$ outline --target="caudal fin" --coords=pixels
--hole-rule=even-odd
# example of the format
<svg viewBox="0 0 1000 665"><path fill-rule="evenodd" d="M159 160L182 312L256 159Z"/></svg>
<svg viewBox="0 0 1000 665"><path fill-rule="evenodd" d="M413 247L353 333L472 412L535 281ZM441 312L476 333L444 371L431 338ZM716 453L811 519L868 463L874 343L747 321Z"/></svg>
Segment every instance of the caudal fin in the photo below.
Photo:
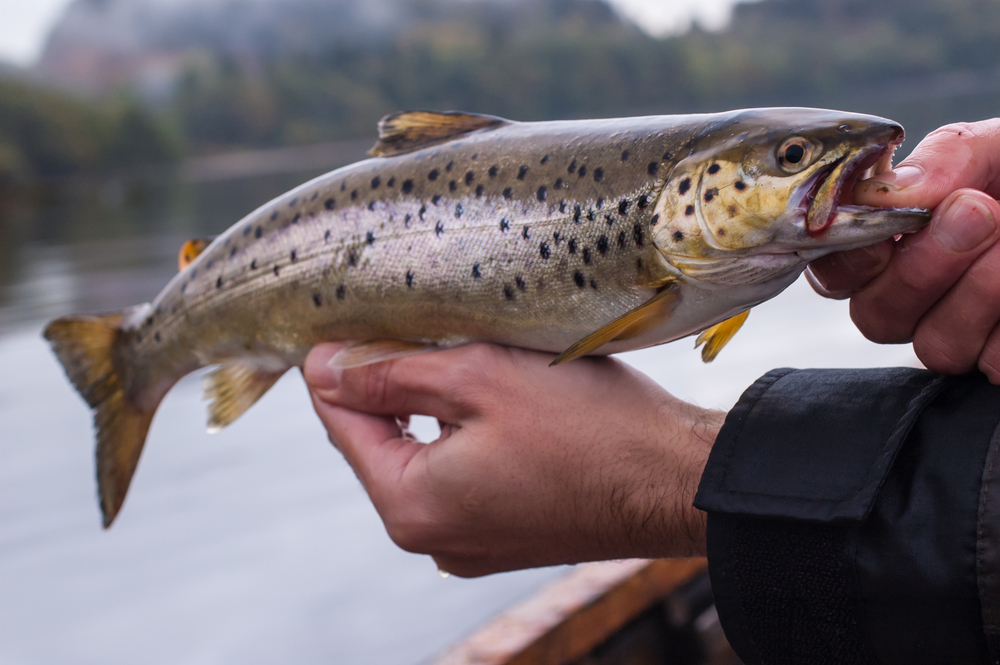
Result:
<svg viewBox="0 0 1000 665"><path fill-rule="evenodd" d="M120 510L136 467L155 410L142 410L129 401L124 390L124 382L116 358L124 337L119 327L121 314L99 317L71 316L59 319L49 324L44 333L71 381L93 410L97 442L96 457L98 488L104 528L109 527Z"/></svg>

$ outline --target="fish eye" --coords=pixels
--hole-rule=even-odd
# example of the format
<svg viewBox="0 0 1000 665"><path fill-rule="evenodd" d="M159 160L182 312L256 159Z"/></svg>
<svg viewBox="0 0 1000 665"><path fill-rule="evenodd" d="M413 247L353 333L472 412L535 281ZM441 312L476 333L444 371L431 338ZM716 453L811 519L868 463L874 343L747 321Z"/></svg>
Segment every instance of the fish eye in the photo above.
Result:
<svg viewBox="0 0 1000 665"><path fill-rule="evenodd" d="M777 161L781 169L787 173L796 173L807 167L812 161L814 150L813 145L808 141L799 137L793 137L784 141L779 148L777 152Z"/></svg>

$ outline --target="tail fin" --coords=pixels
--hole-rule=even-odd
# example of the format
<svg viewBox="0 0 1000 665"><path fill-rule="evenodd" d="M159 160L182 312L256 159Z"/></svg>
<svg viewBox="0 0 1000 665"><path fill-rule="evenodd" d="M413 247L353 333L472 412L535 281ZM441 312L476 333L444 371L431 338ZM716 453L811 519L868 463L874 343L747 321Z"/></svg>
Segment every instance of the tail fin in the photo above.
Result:
<svg viewBox="0 0 1000 665"><path fill-rule="evenodd" d="M130 403L125 394L123 378L115 361L118 349L124 342L120 327L121 313L100 317L70 316L53 321L44 331L44 336L50 343L71 381L93 410L97 441L96 454L98 489L104 528L108 528L121 508L130 482L136 468L155 409L143 410Z"/></svg>

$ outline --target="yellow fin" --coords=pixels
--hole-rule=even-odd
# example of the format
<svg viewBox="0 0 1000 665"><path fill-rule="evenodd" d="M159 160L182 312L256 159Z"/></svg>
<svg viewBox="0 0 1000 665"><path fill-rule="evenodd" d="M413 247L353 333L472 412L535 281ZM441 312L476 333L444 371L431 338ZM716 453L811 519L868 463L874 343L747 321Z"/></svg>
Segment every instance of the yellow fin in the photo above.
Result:
<svg viewBox="0 0 1000 665"><path fill-rule="evenodd" d="M413 355L442 347L433 344L395 340L373 340L350 345L340 350L330 361L330 366L345 369Z"/></svg>
<svg viewBox="0 0 1000 665"><path fill-rule="evenodd" d="M439 112L425 111L402 111L385 116L378 123L379 139L369 152L374 155L390 156L400 154L450 140L458 136L477 130L508 123L508 121L495 116L465 113L456 111Z"/></svg>
<svg viewBox="0 0 1000 665"><path fill-rule="evenodd" d="M628 339L664 322L670 315L679 296L679 290L674 284L659 292L643 304L619 317L571 346L553 361L550 366L554 366L586 355L598 349L608 342L619 339Z"/></svg>
<svg viewBox="0 0 1000 665"><path fill-rule="evenodd" d="M701 354L703 362L708 363L713 361L721 350L742 327L748 316L750 310L746 310L701 332L696 340L695 349L704 344Z"/></svg>
<svg viewBox="0 0 1000 665"><path fill-rule="evenodd" d="M205 391L205 398L211 400L209 408L208 432L215 433L233 422L263 396L288 369L263 368L251 361L237 360L222 365L206 376Z"/></svg>
<svg viewBox="0 0 1000 665"><path fill-rule="evenodd" d="M71 381L93 410L97 442L96 456L98 491L104 527L108 529L121 508L137 465L156 406L140 409L126 397L118 365L115 360L125 342L120 330L121 313L102 317L70 316L51 322L44 332Z"/></svg>
<svg viewBox="0 0 1000 665"><path fill-rule="evenodd" d="M211 243L215 237L199 238L186 241L180 251L178 257L178 266L180 271L186 269Z"/></svg>

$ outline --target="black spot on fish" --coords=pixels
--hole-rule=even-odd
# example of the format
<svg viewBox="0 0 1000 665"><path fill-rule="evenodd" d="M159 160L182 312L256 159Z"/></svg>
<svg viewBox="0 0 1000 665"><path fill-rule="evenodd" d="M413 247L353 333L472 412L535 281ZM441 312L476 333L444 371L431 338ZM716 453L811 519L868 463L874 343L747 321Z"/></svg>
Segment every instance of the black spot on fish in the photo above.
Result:
<svg viewBox="0 0 1000 665"><path fill-rule="evenodd" d="M432 204L436 206L437 205L439 204L441 197L440 195L436 194L432 197Z"/></svg>
<svg viewBox="0 0 1000 665"><path fill-rule="evenodd" d="M479 155L478 153L474 153L471 157L472 160L476 160L477 159Z"/></svg>
<svg viewBox="0 0 1000 665"><path fill-rule="evenodd" d="M583 288L586 282L583 274L579 271L575 271L573 277L574 281L579 288Z"/></svg>
<svg viewBox="0 0 1000 665"><path fill-rule="evenodd" d="M716 163L712 163L707 170L708 174L713 175L717 174L718 173L720 169L720 165Z"/></svg>
<svg viewBox="0 0 1000 665"><path fill-rule="evenodd" d="M515 296L513 289L508 284L504 284L503 289L504 295L507 300L513 300Z"/></svg>
<svg viewBox="0 0 1000 665"><path fill-rule="evenodd" d="M598 167L599 168L595 168L593 176L595 182L603 182L604 172L602 168Z"/></svg>
<svg viewBox="0 0 1000 665"><path fill-rule="evenodd" d="M255 259L251 261L250 268L252 270L256 270L258 266L257 263L256 259Z"/></svg>
<svg viewBox="0 0 1000 665"><path fill-rule="evenodd" d="M396 180L394 176L390 177L386 184L387 184L387 187L391 188L395 186L395 182Z"/></svg>
<svg viewBox="0 0 1000 665"><path fill-rule="evenodd" d="M478 184L475 190L475 194L478 198L479 197L483 194L484 190L484 186L482 184Z"/></svg>
<svg viewBox="0 0 1000 665"><path fill-rule="evenodd" d="M329 243L331 239L332 234L331 230L327 229L324 233L324 242Z"/></svg>
<svg viewBox="0 0 1000 665"><path fill-rule="evenodd" d="M161 342L161 333L157 330L154 334L154 341L158 343Z"/></svg>
<svg viewBox="0 0 1000 665"><path fill-rule="evenodd" d="M280 269L278 265L275 265L273 268L273 273L275 276L279 276L280 273Z"/></svg>
<svg viewBox="0 0 1000 665"><path fill-rule="evenodd" d="M376 176L372 178L371 183L371 187L373 190L378 188L381 184L381 178L378 176Z"/></svg>
<svg viewBox="0 0 1000 665"><path fill-rule="evenodd" d="M590 221L594 221L596 216L594 211L592 210L587 212L587 219Z"/></svg>
<svg viewBox="0 0 1000 665"><path fill-rule="evenodd" d="M351 191L350 197L352 201L356 200L358 195L358 191L355 189Z"/></svg>
<svg viewBox="0 0 1000 665"><path fill-rule="evenodd" d="M598 239L597 248L601 255L605 255L609 248L609 240L607 236L602 234Z"/></svg>
<svg viewBox="0 0 1000 665"><path fill-rule="evenodd" d="M432 169L428 174L427 176L429 181L434 181L438 178L439 174L439 173L438 169Z"/></svg>
<svg viewBox="0 0 1000 665"><path fill-rule="evenodd" d="M259 239L260 238L262 237L262 233L263 233L262 229L259 225L255 230L255 238Z"/></svg>
<svg viewBox="0 0 1000 665"><path fill-rule="evenodd" d="M736 181L734 184L735 188L739 191L744 191L746 188L746 184L742 181Z"/></svg>
<svg viewBox="0 0 1000 665"><path fill-rule="evenodd" d="M495 164L488 169L488 174L490 178L495 178L498 172L498 168Z"/></svg>
<svg viewBox="0 0 1000 665"><path fill-rule="evenodd" d="M444 226L442 222L438 221L435 226L435 233L439 238L441 235L444 231Z"/></svg>
<svg viewBox="0 0 1000 665"><path fill-rule="evenodd" d="M561 200L559 206L560 213L565 213L567 209L567 203L565 200Z"/></svg>
<svg viewBox="0 0 1000 665"><path fill-rule="evenodd" d="M624 248L626 241L626 234L624 231L620 231L618 237L618 244L619 248Z"/></svg>
<svg viewBox="0 0 1000 665"><path fill-rule="evenodd" d="M237 252L237 247L233 246L230 251L229 255L231 259L234 257Z"/></svg>
<svg viewBox="0 0 1000 665"><path fill-rule="evenodd" d="M290 261L294 264L297 260L297 252L294 248L290 253Z"/></svg>
<svg viewBox="0 0 1000 665"><path fill-rule="evenodd" d="M221 288L223 285L223 280L221 276L217 278L216 283L216 288Z"/></svg>
<svg viewBox="0 0 1000 665"><path fill-rule="evenodd" d="M345 191L346 187L346 180L343 180L341 183L340 187L340 191Z"/></svg>
<svg viewBox="0 0 1000 665"><path fill-rule="evenodd" d="M599 197L596 201L596 208L599 209L603 208L604 202L604 201L603 197Z"/></svg>
<svg viewBox="0 0 1000 665"><path fill-rule="evenodd" d="M348 265L352 267L356 266L357 260L356 254L353 250L348 253Z"/></svg>
<svg viewBox="0 0 1000 665"><path fill-rule="evenodd" d="M405 228L409 228L410 223L412 219L412 215L408 213L404 216L404 224Z"/></svg>
<svg viewBox="0 0 1000 665"><path fill-rule="evenodd" d="M373 245L375 241L375 236L373 231L369 230L366 234L366 243L369 245Z"/></svg>
<svg viewBox="0 0 1000 665"><path fill-rule="evenodd" d="M453 192L457 190L457 183L454 179L449 182L449 191Z"/></svg>
<svg viewBox="0 0 1000 665"><path fill-rule="evenodd" d="M672 153L668 151L669 152L665 152L662 158L663 161L668 162L673 158Z"/></svg>
<svg viewBox="0 0 1000 665"><path fill-rule="evenodd" d="M725 230L721 228L717 229L717 235L721 237L725 236L726 234Z"/></svg>
<svg viewBox="0 0 1000 665"><path fill-rule="evenodd" d="M402 182L401 188L402 192L407 194L411 192L413 188L413 182L411 179L407 179Z"/></svg>
<svg viewBox="0 0 1000 665"><path fill-rule="evenodd" d="M207 269L211 269L212 268L214 264L214 260L209 260L207 263L206 267Z"/></svg>
<svg viewBox="0 0 1000 665"><path fill-rule="evenodd" d="M655 162L650 162L647 166L647 173L651 176L655 176L658 170L659 164Z"/></svg>
<svg viewBox="0 0 1000 665"><path fill-rule="evenodd" d="M659 216L658 214L654 214L651 219L650 222L650 226L652 227L656 226L659 221Z"/></svg>
<svg viewBox="0 0 1000 665"><path fill-rule="evenodd" d="M524 180L525 177L528 171L528 167L525 165L521 165L518 172L517 177L518 180Z"/></svg>
<svg viewBox="0 0 1000 665"><path fill-rule="evenodd" d="M278 217L278 213L279 212L275 211L271 213L270 217L270 221L275 221Z"/></svg>
<svg viewBox="0 0 1000 665"><path fill-rule="evenodd" d="M589 248L585 247L582 252L583 259L585 264L589 265L592 259L591 252Z"/></svg>
<svg viewBox="0 0 1000 665"><path fill-rule="evenodd" d="M684 238L684 233L680 229L673 231L672 235L672 239L676 242L681 242Z"/></svg>
<svg viewBox="0 0 1000 665"><path fill-rule="evenodd" d="M536 195L537 199L541 202L546 200L547 196L547 188L543 185L538 188Z"/></svg>
<svg viewBox="0 0 1000 665"><path fill-rule="evenodd" d="M542 259L549 259L551 254L550 249L547 243L543 241L540 243L539 250L540 255Z"/></svg>
<svg viewBox="0 0 1000 665"><path fill-rule="evenodd" d="M242 232L243 236L248 236L251 232L253 227L248 225L244 227Z"/></svg>
<svg viewBox="0 0 1000 665"><path fill-rule="evenodd" d="M450 173L454 166L454 161L448 161L450 162L446 165L445 170Z"/></svg>
<svg viewBox="0 0 1000 665"><path fill-rule="evenodd" d="M567 170L568 174L573 174L576 170L577 166L577 162L574 158L570 164Z"/></svg>
<svg viewBox="0 0 1000 665"><path fill-rule="evenodd" d="M515 282L519 290L524 291L526 290L526 284L522 277L519 275L515 277Z"/></svg>
<svg viewBox="0 0 1000 665"><path fill-rule="evenodd" d="M505 199L510 200L512 197L512 190L509 186L503 190L502 194Z"/></svg>
<svg viewBox="0 0 1000 665"><path fill-rule="evenodd" d="M540 160L540 164L544 165L545 164L546 164L549 158L549 157L546 153Z"/></svg>
<svg viewBox="0 0 1000 665"><path fill-rule="evenodd" d="M478 280L481 276L480 267L478 263L477 263L472 266L471 274L474 279Z"/></svg>
<svg viewBox="0 0 1000 665"><path fill-rule="evenodd" d="M638 257L636 261L636 267L638 271L642 271L643 267L643 262L641 257Z"/></svg>
<svg viewBox="0 0 1000 665"><path fill-rule="evenodd" d="M685 209L685 213L684 213L686 216L690 216L694 214L695 210L694 206L692 205L687 205Z"/></svg>
<svg viewBox="0 0 1000 665"><path fill-rule="evenodd" d="M144 325L145 327L149 327L153 325L154 320L152 316L150 316L145 319L143 326Z"/></svg>
<svg viewBox="0 0 1000 665"><path fill-rule="evenodd" d="M575 238L571 238L568 242L567 248L570 254L575 254L577 247L577 242Z"/></svg>
<svg viewBox="0 0 1000 665"><path fill-rule="evenodd" d="M561 178L557 178L553 185L554 189L558 190L562 188L563 186L563 181Z"/></svg>
<svg viewBox="0 0 1000 665"><path fill-rule="evenodd" d="M619 202L618 211L620 215L627 215L629 206L629 202L627 199Z"/></svg>
<svg viewBox="0 0 1000 665"><path fill-rule="evenodd" d="M312 299L314 304L317 308L321 306L322 302L321 297L319 293L313 293L312 295Z"/></svg>
<svg viewBox="0 0 1000 665"><path fill-rule="evenodd" d="M630 154L630 153L626 148L621 154L621 161L624 162L628 161Z"/></svg>
<svg viewBox="0 0 1000 665"><path fill-rule="evenodd" d="M581 219L582 210L580 205L574 205L574 213L573 217L574 223L580 223Z"/></svg>
<svg viewBox="0 0 1000 665"><path fill-rule="evenodd" d="M684 195L689 191L691 184L690 178L686 178L681 181L678 190L680 195Z"/></svg>
<svg viewBox="0 0 1000 665"><path fill-rule="evenodd" d="M455 217L459 219L462 215L464 211L463 205L461 203L457 203L455 207Z"/></svg>
<svg viewBox="0 0 1000 665"><path fill-rule="evenodd" d="M185 293L188 285L188 283L186 282L182 284L181 288L181 292L182 294Z"/></svg>
<svg viewBox="0 0 1000 665"><path fill-rule="evenodd" d="M346 290L345 285L342 283L337 286L336 292L336 297L338 300L342 300L345 298Z"/></svg>
<svg viewBox="0 0 1000 665"><path fill-rule="evenodd" d="M293 197L289 202L289 207L293 207L298 203L298 199L297 197Z"/></svg>
<svg viewBox="0 0 1000 665"><path fill-rule="evenodd" d="M502 218L499 225L501 232L506 232L510 227L509 221L506 218Z"/></svg>
<svg viewBox="0 0 1000 665"><path fill-rule="evenodd" d="M718 188L711 188L706 190L704 194L704 201L707 203L711 202L718 193Z"/></svg>
<svg viewBox="0 0 1000 665"><path fill-rule="evenodd" d="M407 287L412 288L414 281L414 273L408 270L405 276L405 280Z"/></svg>
<svg viewBox="0 0 1000 665"><path fill-rule="evenodd" d="M194 268L191 270L191 274L190 279L193 281L196 277L198 273L198 268Z"/></svg>
<svg viewBox="0 0 1000 665"><path fill-rule="evenodd" d="M418 212L418 215L421 221L425 220L426 209L426 205L422 205Z"/></svg>
<svg viewBox="0 0 1000 665"><path fill-rule="evenodd" d="M475 176L473 171L469 171L465 174L464 179L464 181L467 187L468 186L473 182Z"/></svg>
<svg viewBox="0 0 1000 665"><path fill-rule="evenodd" d="M735 205L731 204L727 207L727 210L728 216L732 217L736 215L737 213L737 208Z"/></svg>
<svg viewBox="0 0 1000 665"><path fill-rule="evenodd" d="M578 177L583 177L586 175L587 171L586 165L581 165L577 171Z"/></svg>
<svg viewBox="0 0 1000 665"><path fill-rule="evenodd" d="M590 285L593 290L598 290L598 286L595 280L591 278L590 283Z"/></svg>
<svg viewBox="0 0 1000 665"><path fill-rule="evenodd" d="M553 232L553 238L556 245L558 246L562 238L562 235L560 231L557 230Z"/></svg>
<svg viewBox="0 0 1000 665"><path fill-rule="evenodd" d="M636 223L633 227L633 236L635 243L637 247L642 247L644 244L644 230L640 224Z"/></svg>
<svg viewBox="0 0 1000 665"><path fill-rule="evenodd" d="M526 225L522 229L522 237L525 239L530 239L530 227Z"/></svg>
<svg viewBox="0 0 1000 665"><path fill-rule="evenodd" d="M295 224L299 222L301 218L301 214L300 213L296 213L293 217L291 221L292 224Z"/></svg>
<svg viewBox="0 0 1000 665"><path fill-rule="evenodd" d="M637 204L640 209L644 209L648 206L649 200L648 196L645 193L638 198Z"/></svg>
<svg viewBox="0 0 1000 665"><path fill-rule="evenodd" d="M611 214L605 214L605 220L608 226L613 226L614 224L614 219Z"/></svg>
<svg viewBox="0 0 1000 665"><path fill-rule="evenodd" d="M333 210L335 207L336 203L334 198L327 198L324 204L326 209L329 210Z"/></svg>

